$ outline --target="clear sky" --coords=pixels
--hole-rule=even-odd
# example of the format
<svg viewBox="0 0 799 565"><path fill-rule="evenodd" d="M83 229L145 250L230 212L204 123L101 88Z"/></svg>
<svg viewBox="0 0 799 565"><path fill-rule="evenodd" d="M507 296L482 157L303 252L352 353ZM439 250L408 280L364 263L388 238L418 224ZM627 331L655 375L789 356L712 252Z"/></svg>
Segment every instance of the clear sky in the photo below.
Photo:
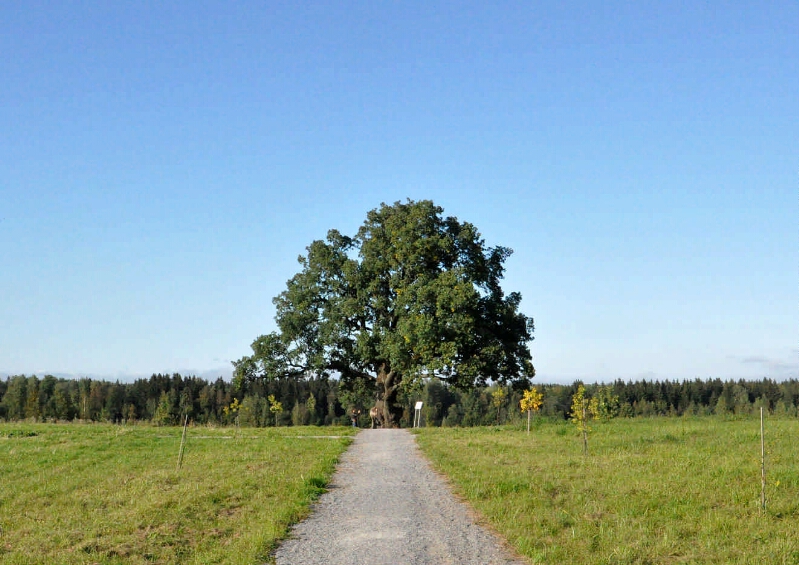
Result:
<svg viewBox="0 0 799 565"><path fill-rule="evenodd" d="M28 1L1 4L0 10L0 373L93 375L114 379L177 371L213 377L230 374L230 361L249 353L252 339L275 329L272 299L299 268L295 258L333 227L352 236L371 208L405 199L431 199L448 214L476 224L488 244L512 247L504 289L523 293L522 311L535 318L534 360L541 383L574 380L799 377L799 3L766 2L385 2L210 2Z"/></svg>

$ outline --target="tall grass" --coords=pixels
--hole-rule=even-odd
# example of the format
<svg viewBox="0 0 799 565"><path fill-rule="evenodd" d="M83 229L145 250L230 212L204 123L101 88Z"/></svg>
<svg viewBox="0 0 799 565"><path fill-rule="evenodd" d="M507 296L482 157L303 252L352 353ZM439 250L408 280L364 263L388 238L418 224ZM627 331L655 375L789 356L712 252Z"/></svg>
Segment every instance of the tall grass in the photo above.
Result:
<svg viewBox="0 0 799 565"><path fill-rule="evenodd" d="M768 478L768 512L761 514L759 421L706 418L654 418L593 423L589 439L589 456L582 455L582 444L572 423L538 421L530 435L518 428L421 429L417 438L421 447L439 469L449 476L456 490L474 506L500 534L533 563L560 564L760 563L799 564L799 420L772 420L767 422Z"/></svg>
<svg viewBox="0 0 799 565"><path fill-rule="evenodd" d="M277 540L286 534L288 526L305 515L309 502L321 492L350 438L320 438L311 436L352 435L349 428L244 429L237 433L230 429L190 428L181 471L176 470L181 428L127 427L100 425L0 425L0 564L143 564L147 563L228 564L252 564L266 561Z"/></svg>

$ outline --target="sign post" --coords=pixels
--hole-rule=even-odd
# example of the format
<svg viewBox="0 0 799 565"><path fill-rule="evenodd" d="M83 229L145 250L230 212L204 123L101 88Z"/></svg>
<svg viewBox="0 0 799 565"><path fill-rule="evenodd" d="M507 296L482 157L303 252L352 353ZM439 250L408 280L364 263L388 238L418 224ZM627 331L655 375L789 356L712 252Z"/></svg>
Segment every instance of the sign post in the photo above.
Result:
<svg viewBox="0 0 799 565"><path fill-rule="evenodd" d="M420 427L421 419L421 410L423 405L423 401L417 401L415 405L414 428Z"/></svg>

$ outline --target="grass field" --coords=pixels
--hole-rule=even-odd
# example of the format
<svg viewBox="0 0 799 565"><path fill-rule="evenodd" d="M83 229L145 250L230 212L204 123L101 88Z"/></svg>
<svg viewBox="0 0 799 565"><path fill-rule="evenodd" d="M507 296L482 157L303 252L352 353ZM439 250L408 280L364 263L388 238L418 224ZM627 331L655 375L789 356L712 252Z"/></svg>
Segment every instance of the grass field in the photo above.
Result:
<svg viewBox="0 0 799 565"><path fill-rule="evenodd" d="M761 489L759 419L725 421L713 418L654 418L650 419L624 419L592 424L588 456L582 455L582 443L572 423L538 421L529 435L524 430L504 428L422 429L418 435L419 444L437 468L449 476L453 485L519 553L528 557L532 563L561 564L675 564L680 563L759 564L799 564L799 420L767 420L767 513L760 513Z"/></svg>
<svg viewBox="0 0 799 565"><path fill-rule="evenodd" d="M304 516L309 502L321 492L339 456L351 439L318 436L352 435L352 428L305 428L233 429L190 428L181 470L176 470L181 428L96 425L0 424L0 564L172 564L253 564L267 561L276 541L286 533L288 525Z"/></svg>

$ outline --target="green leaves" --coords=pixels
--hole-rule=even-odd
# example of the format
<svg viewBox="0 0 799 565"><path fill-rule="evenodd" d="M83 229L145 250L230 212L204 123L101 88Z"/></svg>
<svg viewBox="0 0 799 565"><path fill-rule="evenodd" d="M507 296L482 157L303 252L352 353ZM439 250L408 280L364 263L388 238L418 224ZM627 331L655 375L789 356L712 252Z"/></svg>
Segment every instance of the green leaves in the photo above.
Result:
<svg viewBox="0 0 799 565"><path fill-rule="evenodd" d="M279 333L259 337L253 343L253 354L234 363L237 379L271 378L310 373L340 375L345 383L373 379L381 372L393 389L410 386L423 376L435 375L459 388L468 388L491 380L525 385L534 372L527 343L532 339L533 321L519 311L521 296L515 292L505 297L499 284L510 249L502 247L487 248L474 225L441 215L443 210L429 201L405 201L373 209L352 239L332 229L325 240L313 241L299 261L303 269L288 281L286 289L274 299Z"/></svg>

